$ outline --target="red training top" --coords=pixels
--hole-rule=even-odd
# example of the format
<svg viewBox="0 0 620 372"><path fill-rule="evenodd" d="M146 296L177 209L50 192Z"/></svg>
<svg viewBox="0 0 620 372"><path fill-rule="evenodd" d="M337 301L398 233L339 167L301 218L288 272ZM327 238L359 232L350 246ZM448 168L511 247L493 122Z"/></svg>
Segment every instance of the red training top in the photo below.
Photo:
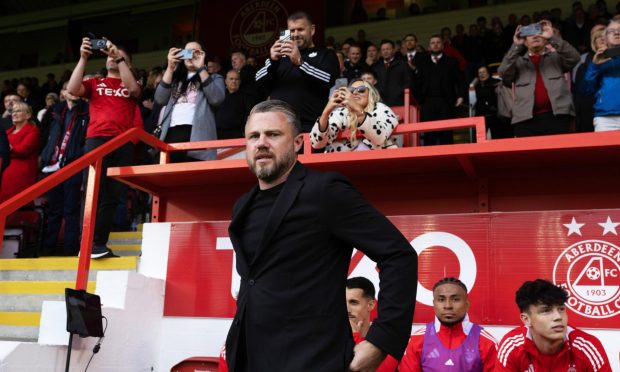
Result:
<svg viewBox="0 0 620 372"><path fill-rule="evenodd" d="M531 333L527 327L522 326L512 330L506 334L500 343L497 356L496 371L501 372L508 371L521 372L525 371L536 372L566 372L571 367L580 372L612 372L604 347L595 336L569 326L562 350L555 354L542 354L538 349L532 339Z"/></svg>

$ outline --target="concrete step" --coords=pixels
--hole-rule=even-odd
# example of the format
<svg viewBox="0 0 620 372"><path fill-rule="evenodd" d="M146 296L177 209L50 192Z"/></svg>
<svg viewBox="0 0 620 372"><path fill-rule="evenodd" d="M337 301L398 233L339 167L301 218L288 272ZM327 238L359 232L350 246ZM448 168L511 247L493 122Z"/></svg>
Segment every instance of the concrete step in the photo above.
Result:
<svg viewBox="0 0 620 372"><path fill-rule="evenodd" d="M112 232L109 237L108 243L108 247L113 250L114 253L119 256L140 256L141 252L142 232L140 229L139 231L121 232ZM141 228L141 225L138 227Z"/></svg>
<svg viewBox="0 0 620 372"><path fill-rule="evenodd" d="M42 305L43 301L50 300L63 301L65 288L75 288L75 281L77 277L78 257L44 257L33 259L6 259L0 260L0 340L19 341L36 341L38 337L38 330ZM97 272L101 270L126 270L135 271L137 267L138 256L91 260L87 291L91 293L95 292L96 285L95 280ZM126 253L135 250L135 246L125 248ZM118 248L120 253L124 248Z"/></svg>
<svg viewBox="0 0 620 372"><path fill-rule="evenodd" d="M5 294L0 296L0 312L16 312L41 311L43 301L64 301L64 294Z"/></svg>
<svg viewBox="0 0 620 372"><path fill-rule="evenodd" d="M124 257L125 256L140 256L141 252L141 244L112 244L108 243L108 247L113 250L116 255Z"/></svg>

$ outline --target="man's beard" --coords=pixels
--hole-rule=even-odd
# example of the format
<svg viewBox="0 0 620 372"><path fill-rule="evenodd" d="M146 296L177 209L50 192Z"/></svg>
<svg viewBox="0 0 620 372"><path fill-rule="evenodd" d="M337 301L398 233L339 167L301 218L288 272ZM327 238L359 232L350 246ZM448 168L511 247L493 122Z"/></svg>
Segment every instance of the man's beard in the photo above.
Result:
<svg viewBox="0 0 620 372"><path fill-rule="evenodd" d="M272 164L262 165L264 166L258 166L255 159L248 161L250 168L257 178L268 183L273 181L277 179L288 170L295 161L296 157L294 152L286 152L281 158L277 159L273 153L269 153L272 157Z"/></svg>
<svg viewBox="0 0 620 372"><path fill-rule="evenodd" d="M457 324L462 322L464 319L464 317L461 318L456 320L450 321L449 322L445 321L439 320L441 324L447 327L451 327Z"/></svg>

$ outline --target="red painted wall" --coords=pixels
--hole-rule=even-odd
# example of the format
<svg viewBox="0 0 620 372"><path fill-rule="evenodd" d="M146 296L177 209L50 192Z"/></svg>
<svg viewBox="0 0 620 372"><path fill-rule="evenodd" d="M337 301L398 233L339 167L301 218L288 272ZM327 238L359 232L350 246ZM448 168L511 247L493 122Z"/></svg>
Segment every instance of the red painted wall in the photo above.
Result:
<svg viewBox="0 0 620 372"><path fill-rule="evenodd" d="M566 287L571 295L569 302L569 322L577 326L592 328L615 328L620 320L620 241L618 234L620 223L620 210L527 212L417 216L407 215L391 217L392 222L396 225L419 253L419 276L418 299L414 321L419 322L429 321L433 315L429 290L436 281L444 276L458 276L469 286L471 303L470 315L475 322L494 325L510 325L519 323L518 311L514 301L515 290L525 281L540 278L546 278ZM228 220L223 222L173 223L172 228L164 315L195 317L233 317L236 304L231 294L238 287L233 284L233 254L227 239ZM351 275L364 275L375 281L374 264L360 254L354 254Z"/></svg>

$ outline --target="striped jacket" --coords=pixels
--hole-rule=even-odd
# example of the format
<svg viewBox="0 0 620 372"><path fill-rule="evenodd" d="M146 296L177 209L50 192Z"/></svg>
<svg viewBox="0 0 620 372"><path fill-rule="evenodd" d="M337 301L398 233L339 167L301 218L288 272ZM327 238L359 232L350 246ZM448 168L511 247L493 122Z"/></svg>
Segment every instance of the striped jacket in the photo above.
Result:
<svg viewBox="0 0 620 372"><path fill-rule="evenodd" d="M313 47L300 50L302 63L299 67L292 64L288 57L283 57L279 60L267 59L264 66L256 74L257 88L272 99L282 100L290 104L295 108L301 119L303 132L310 132L315 121L321 114L329 98L329 92L339 74L339 64L337 56L333 50L319 47Z"/></svg>
<svg viewBox="0 0 620 372"><path fill-rule="evenodd" d="M541 353L532 340L532 336L527 327L523 326L515 329L506 334L500 343L497 355L496 371L527 372L564 372L568 371L585 372L612 372L605 350L601 343L596 337L578 329L568 327L566 338L563 348L560 352L550 355Z"/></svg>

